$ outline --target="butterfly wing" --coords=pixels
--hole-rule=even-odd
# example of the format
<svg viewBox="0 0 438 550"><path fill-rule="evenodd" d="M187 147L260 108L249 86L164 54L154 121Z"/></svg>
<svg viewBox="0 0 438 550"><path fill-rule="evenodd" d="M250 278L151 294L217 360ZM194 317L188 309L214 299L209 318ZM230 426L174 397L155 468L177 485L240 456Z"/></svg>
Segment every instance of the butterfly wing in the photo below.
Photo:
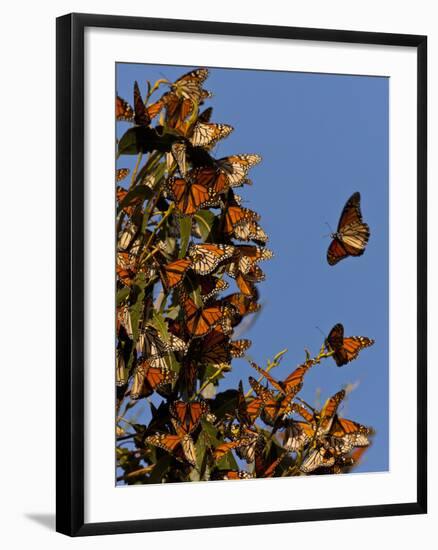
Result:
<svg viewBox="0 0 438 550"><path fill-rule="evenodd" d="M117 121L125 121L132 122L134 118L134 112L132 108L129 103L119 96L117 95L115 105L115 113Z"/></svg>
<svg viewBox="0 0 438 550"><path fill-rule="evenodd" d="M228 259L234 254L235 250L233 246L222 244L202 244L198 245L192 245L187 252L192 261L192 269L197 273L201 275L207 275L213 272L218 266L222 262Z"/></svg>
<svg viewBox="0 0 438 550"><path fill-rule="evenodd" d="M181 284L185 276L187 270L191 265L191 260L183 258L172 262L164 266L162 271L164 280L167 287L170 289L174 288Z"/></svg>
<svg viewBox="0 0 438 550"><path fill-rule="evenodd" d="M134 112L135 110L134 120L135 124L139 126L149 126L151 120L147 111L141 95L137 80L134 83Z"/></svg>

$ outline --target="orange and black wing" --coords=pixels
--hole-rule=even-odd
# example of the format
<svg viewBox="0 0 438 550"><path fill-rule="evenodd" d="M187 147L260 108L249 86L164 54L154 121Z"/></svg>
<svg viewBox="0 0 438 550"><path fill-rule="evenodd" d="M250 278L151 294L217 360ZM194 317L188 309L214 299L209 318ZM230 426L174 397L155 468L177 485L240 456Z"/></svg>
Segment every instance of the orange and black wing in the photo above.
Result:
<svg viewBox="0 0 438 550"><path fill-rule="evenodd" d="M115 113L117 121L125 121L132 122L134 119L134 111L127 101L117 95L115 105Z"/></svg>
<svg viewBox="0 0 438 550"><path fill-rule="evenodd" d="M216 326L221 322L224 312L223 307L219 304L198 308L194 302L188 296L184 296L183 299L182 304L185 315L185 325L190 335L194 338L202 337L208 334Z"/></svg>
<svg viewBox="0 0 438 550"><path fill-rule="evenodd" d="M202 184L195 182L190 182L183 178L176 178L170 177L166 183L166 188L175 202L176 207L178 211L185 215L193 215L200 209L209 204L210 200L210 194L209 189Z"/></svg>
<svg viewBox="0 0 438 550"><path fill-rule="evenodd" d="M166 287L170 289L177 287L183 280L187 271L190 267L192 263L190 259L184 259L184 258L172 262L168 264L163 267L163 276Z"/></svg>
<svg viewBox="0 0 438 550"><path fill-rule="evenodd" d="M188 403L181 401L171 403L170 412L177 424L185 433L189 434L195 430L203 416L207 414L209 410L207 405L204 401L200 401Z"/></svg>

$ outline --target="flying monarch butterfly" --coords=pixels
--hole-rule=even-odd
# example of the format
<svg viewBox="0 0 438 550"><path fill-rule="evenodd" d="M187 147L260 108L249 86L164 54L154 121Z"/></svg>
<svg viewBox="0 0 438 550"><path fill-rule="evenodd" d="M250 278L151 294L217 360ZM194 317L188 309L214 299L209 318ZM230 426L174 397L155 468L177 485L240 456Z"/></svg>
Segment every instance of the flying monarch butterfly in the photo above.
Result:
<svg viewBox="0 0 438 550"><path fill-rule="evenodd" d="M206 303L218 293L228 288L229 284L225 281L216 277L212 276L203 276L198 278L197 282L199 286L202 302Z"/></svg>
<svg viewBox="0 0 438 550"><path fill-rule="evenodd" d="M166 189L175 203L177 210L182 214L191 216L197 212L200 209L210 204L211 198L209 189L204 185L195 181L189 181L188 179L170 177L167 180L165 185Z"/></svg>
<svg viewBox="0 0 438 550"><path fill-rule="evenodd" d="M220 263L230 258L235 253L235 249L232 245L219 244L215 244L203 243L205 244L191 245L188 250L188 256L192 261L191 269L201 275L208 275L216 269Z"/></svg>
<svg viewBox="0 0 438 550"><path fill-rule="evenodd" d="M200 422L202 417L206 416L210 410L205 401L197 401L188 403L181 401L174 401L170 407L170 413L179 428L187 434L191 434L196 429Z"/></svg>
<svg viewBox="0 0 438 550"><path fill-rule="evenodd" d="M301 465L300 470L304 473L310 473L321 467L332 467L335 463L335 454L334 449L330 448L326 448L321 445L311 451Z"/></svg>
<svg viewBox="0 0 438 550"><path fill-rule="evenodd" d="M344 328L342 324L338 323L331 330L326 340L326 346L329 351L333 351L333 357L338 367L342 366L356 359L361 350L374 344L374 340L363 336L344 337Z"/></svg>
<svg viewBox="0 0 438 550"><path fill-rule="evenodd" d="M186 461L194 467L196 464L196 450L192 439L190 435L181 430L176 435L168 433L155 433L157 434L145 438L145 442L157 447L161 448L171 454L175 455L178 460Z"/></svg>
<svg viewBox="0 0 438 550"><path fill-rule="evenodd" d="M162 270L162 274L163 280L167 288L170 289L174 288L181 284L186 274L187 270L191 267L192 263L192 259L182 258L169 263L163 266Z"/></svg>
<svg viewBox="0 0 438 550"><path fill-rule="evenodd" d="M151 361L147 360L139 363L136 367L134 373L133 382L130 393L130 397L134 400L151 395L153 391L161 389L164 385L172 384L176 378L175 374L166 366L152 366Z"/></svg>
<svg viewBox="0 0 438 550"><path fill-rule="evenodd" d="M224 316L226 312L222 304L218 303L198 308L191 298L184 294L182 296L182 306L185 316L184 320L187 331L194 338L198 338L207 335L216 326L224 320Z"/></svg>
<svg viewBox="0 0 438 550"><path fill-rule="evenodd" d="M122 168L120 169L116 169L116 182L119 182L126 178L129 174L130 173L130 169L128 168Z"/></svg>
<svg viewBox="0 0 438 550"><path fill-rule="evenodd" d="M121 121L127 121L132 122L134 118L134 112L132 108L129 103L119 96L116 96L115 109L116 120Z"/></svg>
<svg viewBox="0 0 438 550"><path fill-rule="evenodd" d="M359 256L363 254L369 239L370 233L369 226L362 221L360 205L360 193L356 192L350 197L345 205L340 218L336 233L331 234L332 240L327 252L327 260L330 265L335 265L341 260L351 256Z"/></svg>

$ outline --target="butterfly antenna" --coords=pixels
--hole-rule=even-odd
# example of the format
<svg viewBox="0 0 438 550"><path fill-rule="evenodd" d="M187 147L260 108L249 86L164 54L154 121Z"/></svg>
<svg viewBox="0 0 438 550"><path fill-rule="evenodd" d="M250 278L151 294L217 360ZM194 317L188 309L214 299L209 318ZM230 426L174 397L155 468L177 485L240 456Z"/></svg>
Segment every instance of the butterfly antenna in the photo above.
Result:
<svg viewBox="0 0 438 550"><path fill-rule="evenodd" d="M319 326L315 326L316 329L320 331L321 335L322 334L325 339L326 337L325 333L321 330Z"/></svg>
<svg viewBox="0 0 438 550"><path fill-rule="evenodd" d="M316 409L310 405L305 401L299 397L296 398L296 399L303 403L306 407L314 413L316 412Z"/></svg>
<svg viewBox="0 0 438 550"><path fill-rule="evenodd" d="M325 222L325 223L328 227L330 231L330 233L326 235L323 235L322 238L330 237L334 232L332 228L328 222Z"/></svg>

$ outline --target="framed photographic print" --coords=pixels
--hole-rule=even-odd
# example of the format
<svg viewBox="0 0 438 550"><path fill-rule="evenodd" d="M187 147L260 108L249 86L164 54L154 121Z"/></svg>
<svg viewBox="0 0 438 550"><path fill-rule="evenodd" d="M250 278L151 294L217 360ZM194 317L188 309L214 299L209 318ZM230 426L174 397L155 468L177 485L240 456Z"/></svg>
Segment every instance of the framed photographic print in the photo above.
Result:
<svg viewBox="0 0 438 550"><path fill-rule="evenodd" d="M57 531L73 536L426 513L426 37L422 36L97 15L69 14L57 19Z"/></svg>

